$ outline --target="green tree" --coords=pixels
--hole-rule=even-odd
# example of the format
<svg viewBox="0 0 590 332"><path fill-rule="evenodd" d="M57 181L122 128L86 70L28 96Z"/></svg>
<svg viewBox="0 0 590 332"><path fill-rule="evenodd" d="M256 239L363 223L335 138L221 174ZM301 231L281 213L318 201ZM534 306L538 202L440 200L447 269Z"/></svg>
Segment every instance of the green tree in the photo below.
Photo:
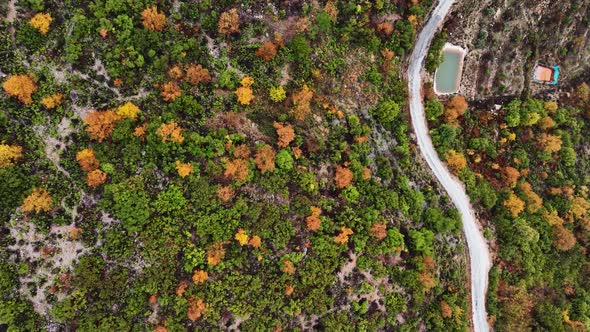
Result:
<svg viewBox="0 0 590 332"><path fill-rule="evenodd" d="M387 124L391 122L399 115L400 111L400 106L395 102L391 100L383 100L375 107L370 110L370 112L373 116L377 118L379 122L383 124Z"/></svg>

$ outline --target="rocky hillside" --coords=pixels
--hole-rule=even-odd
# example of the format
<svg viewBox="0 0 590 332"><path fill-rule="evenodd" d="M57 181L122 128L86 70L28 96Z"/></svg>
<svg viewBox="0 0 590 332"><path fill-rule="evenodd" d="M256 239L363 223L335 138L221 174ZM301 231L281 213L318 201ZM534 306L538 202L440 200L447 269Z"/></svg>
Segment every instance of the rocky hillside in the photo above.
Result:
<svg viewBox="0 0 590 332"><path fill-rule="evenodd" d="M501 95L518 95L526 91L536 93L542 90L555 90L572 85L576 85L588 75L587 69L590 64L589 22L590 18L590 1L586 0L559 2L544 0L515 1L511 0L495 1L466 0L458 3L444 27L448 34L448 41L467 48L469 52L466 59L461 90L470 99L478 99ZM555 89L530 83L532 69L537 60L561 67L560 83Z"/></svg>

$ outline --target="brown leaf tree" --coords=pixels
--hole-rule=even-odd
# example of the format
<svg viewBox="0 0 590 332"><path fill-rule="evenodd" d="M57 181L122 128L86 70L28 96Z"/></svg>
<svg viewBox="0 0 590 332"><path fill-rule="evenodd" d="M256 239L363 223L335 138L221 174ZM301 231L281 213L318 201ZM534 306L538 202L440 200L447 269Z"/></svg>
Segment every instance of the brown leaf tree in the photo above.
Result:
<svg viewBox="0 0 590 332"><path fill-rule="evenodd" d="M266 145L257 150L255 158L255 163L258 169L263 173L270 172L274 171L275 167L275 160L276 154L275 150L271 147Z"/></svg>
<svg viewBox="0 0 590 332"><path fill-rule="evenodd" d="M222 13L219 18L218 25L218 32L221 34L227 35L239 32L240 30L239 24L240 22L239 15L236 8L234 8Z"/></svg>
<svg viewBox="0 0 590 332"><path fill-rule="evenodd" d="M88 114L83 120L86 125L86 130L89 134L91 138L96 139L100 142L110 137L111 133L115 126L116 122L121 119L119 115L115 112L111 110L105 111L93 111Z"/></svg>
<svg viewBox="0 0 590 332"><path fill-rule="evenodd" d="M277 53L277 49L276 45L272 42L271 41L267 41L256 51L256 55L260 58L265 61L270 61L275 57Z"/></svg>
<svg viewBox="0 0 590 332"><path fill-rule="evenodd" d="M166 17L164 13L158 11L156 7L154 6L149 8L144 9L142 13L142 23L145 28L151 31L160 31L164 29L166 22Z"/></svg>

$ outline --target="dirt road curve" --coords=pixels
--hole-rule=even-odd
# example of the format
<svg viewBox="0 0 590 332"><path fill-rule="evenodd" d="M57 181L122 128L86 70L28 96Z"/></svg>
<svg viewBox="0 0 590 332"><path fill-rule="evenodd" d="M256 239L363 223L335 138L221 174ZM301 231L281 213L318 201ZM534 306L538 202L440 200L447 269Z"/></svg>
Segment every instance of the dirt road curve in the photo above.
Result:
<svg viewBox="0 0 590 332"><path fill-rule="evenodd" d="M412 122L417 138L419 148L428 165L447 192L461 214L463 227L469 249L471 285L471 300L473 329L477 332L489 330L485 305L486 293L488 281L488 273L491 263L489 252L486 242L480 230L468 197L465 192L463 185L452 175L439 159L431 140L425 117L421 94L422 80L421 74L423 63L434 34L438 29L441 23L455 0L440 0L427 23L423 28L418 38L411 56L408 72L408 85L410 97L410 109Z"/></svg>

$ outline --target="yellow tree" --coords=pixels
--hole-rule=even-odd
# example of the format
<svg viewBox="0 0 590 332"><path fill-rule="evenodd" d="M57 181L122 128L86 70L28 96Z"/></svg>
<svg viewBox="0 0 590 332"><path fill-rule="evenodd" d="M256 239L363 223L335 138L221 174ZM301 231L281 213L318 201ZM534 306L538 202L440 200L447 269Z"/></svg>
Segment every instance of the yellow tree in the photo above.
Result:
<svg viewBox="0 0 590 332"><path fill-rule="evenodd" d="M4 82L2 86L5 92L9 95L18 99L22 104L28 105L32 103L32 94L38 89L31 75L12 75Z"/></svg>
<svg viewBox="0 0 590 332"><path fill-rule="evenodd" d="M530 213L534 213L538 211L542 207L543 203L542 198L533 191L532 186L529 182L524 182L519 185L519 187L525 195L525 200L527 204L527 211Z"/></svg>
<svg viewBox="0 0 590 332"><path fill-rule="evenodd" d="M53 109L57 107L61 104L63 98L63 94L59 93L51 95L42 98L41 103L42 104L48 109Z"/></svg>
<svg viewBox="0 0 590 332"><path fill-rule="evenodd" d="M192 164L188 163L183 163L177 160L175 163L176 169L180 177L184 178L190 174L194 171Z"/></svg>
<svg viewBox="0 0 590 332"><path fill-rule="evenodd" d="M180 65L174 65L168 70L168 74L171 78L176 79L181 79L183 76L183 71Z"/></svg>
<svg viewBox="0 0 590 332"><path fill-rule="evenodd" d="M22 147L18 146L13 146L4 144L0 144L0 168L8 167L12 165L22 158Z"/></svg>
<svg viewBox="0 0 590 332"><path fill-rule="evenodd" d="M43 35L47 34L49 30L50 25L53 20L53 19L50 14L46 13L39 13L34 16L33 16L29 22L30 25L37 30Z"/></svg>
<svg viewBox="0 0 590 332"><path fill-rule="evenodd" d="M136 105L131 102L128 102L121 106L117 109L117 113L120 117L135 120L140 110Z"/></svg>
<svg viewBox="0 0 590 332"><path fill-rule="evenodd" d="M555 113L557 110L558 109L558 105L556 101L546 101L544 104L544 109L548 111L551 114Z"/></svg>
<svg viewBox="0 0 590 332"><path fill-rule="evenodd" d="M515 217L517 216L523 211L525 207L525 203L517 196L513 193L510 193L509 197L503 202L503 204L514 218Z"/></svg>
<svg viewBox="0 0 590 332"><path fill-rule="evenodd" d="M251 87L253 83L254 82L252 78L248 76L247 76L242 79L241 83L241 87L238 88L235 93L236 93L239 103L243 105L249 105L253 98L253 91Z"/></svg>
<svg viewBox="0 0 590 332"><path fill-rule="evenodd" d="M176 122L172 121L166 124L164 123L158 128L156 132L161 138L163 142L171 141L172 142L181 143L185 140L182 134L182 128L176 124Z"/></svg>
<svg viewBox="0 0 590 332"><path fill-rule="evenodd" d="M249 237L247 233L242 229L239 229L235 235L235 240L237 240L241 247L247 244L249 239Z"/></svg>
<svg viewBox="0 0 590 332"><path fill-rule="evenodd" d="M46 212L50 211L53 201L48 191L42 188L35 188L31 194L25 198L21 206L21 210L26 213L34 211L37 214L43 211Z"/></svg>
<svg viewBox="0 0 590 332"><path fill-rule="evenodd" d="M446 160L449 167L450 167L454 174L458 174L461 170L467 166L467 162L463 154L459 153L454 150L450 150L446 155Z"/></svg>
<svg viewBox="0 0 590 332"><path fill-rule="evenodd" d="M291 261L287 260L284 260L282 261L283 267L282 271L290 275L294 275L296 271L296 269L294 265Z"/></svg>
<svg viewBox="0 0 590 332"><path fill-rule="evenodd" d="M590 209L590 204L587 200L582 197L576 197L572 200L571 204L570 211L576 218L580 219L587 215L587 214Z"/></svg>
<svg viewBox="0 0 590 332"><path fill-rule="evenodd" d="M157 8L154 6L149 8L144 9L142 13L142 23L145 28L151 31L160 31L164 29L166 22L166 17L164 13L158 12Z"/></svg>

